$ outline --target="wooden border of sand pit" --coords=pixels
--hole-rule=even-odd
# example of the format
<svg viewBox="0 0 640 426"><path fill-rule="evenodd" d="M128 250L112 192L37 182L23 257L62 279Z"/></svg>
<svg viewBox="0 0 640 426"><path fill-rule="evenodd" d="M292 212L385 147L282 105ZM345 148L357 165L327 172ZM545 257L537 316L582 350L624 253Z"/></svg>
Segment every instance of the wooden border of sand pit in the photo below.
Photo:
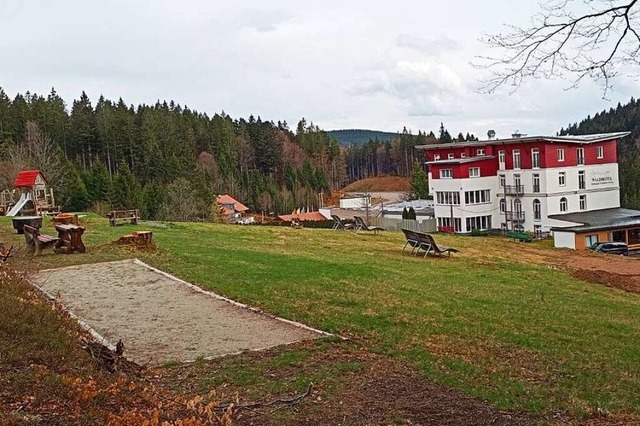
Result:
<svg viewBox="0 0 640 426"><path fill-rule="evenodd" d="M308 326L302 323L282 318L257 308L241 303L195 285L166 272L151 266L141 260L134 258L108 262L101 262L89 264L74 265L58 268L52 268L36 272L42 274L51 273L65 270L66 269L75 269L87 266L105 264L129 262L145 268L151 271L159 274L171 280L186 286L193 291L230 304L238 308L244 309L256 314L270 318L317 334L321 337L337 337L343 340L347 340L347 338ZM90 325L75 314L68 308L65 305L61 304L65 311L85 330L90 333L94 340L113 351L115 350L115 346L110 341L95 330ZM249 349L217 355L205 356L198 359L211 360L232 355L237 355L246 352L256 352L280 346L285 346L293 344L298 342L291 342L278 345ZM27 278L27 281L35 288L52 301L57 302L58 299L40 286L34 283L31 279ZM180 361L183 363L190 363L196 361L195 359ZM48 280L48 276L44 281Z"/></svg>

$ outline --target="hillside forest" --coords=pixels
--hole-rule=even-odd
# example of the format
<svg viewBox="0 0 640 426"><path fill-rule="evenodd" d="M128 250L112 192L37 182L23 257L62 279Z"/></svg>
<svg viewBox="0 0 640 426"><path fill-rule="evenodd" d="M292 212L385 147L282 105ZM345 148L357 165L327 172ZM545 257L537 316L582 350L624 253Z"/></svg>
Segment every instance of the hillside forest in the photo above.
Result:
<svg viewBox="0 0 640 426"><path fill-rule="evenodd" d="M288 213L297 208L316 209L321 202L321 196L360 178L382 175L409 176L419 160L413 147L427 140L427 134L412 135L406 129L392 141L371 141L363 145L343 146L312 123L302 118L292 130L286 122L263 121L260 117L233 118L223 112L209 116L172 101L146 105L130 106L122 99L114 101L101 97L94 104L84 92L68 106L53 88L47 97L33 93L17 94L12 100L0 87L0 190L11 188L18 170L33 168L41 169L56 193L56 202L66 211L122 209L139 208L144 218L175 220L207 220L217 213L211 209L216 194L229 193L249 206L252 211L268 214Z"/></svg>
<svg viewBox="0 0 640 426"><path fill-rule="evenodd" d="M228 193L245 203L252 211L272 215L286 213L298 208L316 209L322 202L322 197L356 180L383 175L412 177L413 197L426 197L426 176L420 166L422 159L415 146L427 143L451 143L478 139L472 134L460 133L454 138L442 124L437 134L420 131L416 134L404 129L389 140L374 139L360 144L341 145L336 138L302 118L292 130L286 121L264 121L259 117L233 118L223 112L209 116L172 101L157 102L153 105L127 105L123 99L112 101L100 96L95 105L84 92L68 106L53 88L47 97L33 93L17 94L12 100L0 87L0 190L11 188L18 170L33 168L41 169L56 193L56 201L67 211L93 210L100 213L113 209L139 208L144 218L172 220L208 220L217 215L212 202L217 194ZM640 208L640 158L634 142L640 135L640 104L632 100L629 104L588 118L561 131L576 133L606 132L628 129L634 132L620 146L620 169L623 205L632 208Z"/></svg>

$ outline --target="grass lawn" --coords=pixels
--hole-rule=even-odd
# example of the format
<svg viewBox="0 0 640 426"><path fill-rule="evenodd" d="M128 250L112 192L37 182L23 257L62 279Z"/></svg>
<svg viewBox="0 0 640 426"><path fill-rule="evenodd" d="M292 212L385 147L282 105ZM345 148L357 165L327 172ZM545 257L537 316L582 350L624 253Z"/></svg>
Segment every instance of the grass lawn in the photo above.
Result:
<svg viewBox="0 0 640 426"><path fill-rule="evenodd" d="M83 255L45 255L34 260L22 250L15 261L24 268L44 268L136 257L200 286L283 317L348 337L372 352L391 357L412 366L432 380L489 401L501 408L546 414L562 411L576 417L599 411L640 415L640 401L636 395L640 384L640 295L579 281L563 271L521 257L519 251L520 244L503 239L438 236L438 242L461 249L461 254L448 258L418 258L399 254L404 241L400 233L386 232L376 236L329 230L207 224L174 224L140 225L137 229L152 229L159 249L154 253L135 252L108 244L134 228L130 226L110 228L106 220L92 215L84 218L88 230L84 239L89 251ZM0 241L24 242L11 228L10 218L0 218ZM52 225L46 225L42 232L53 234ZM325 373L340 376L340 368Z"/></svg>

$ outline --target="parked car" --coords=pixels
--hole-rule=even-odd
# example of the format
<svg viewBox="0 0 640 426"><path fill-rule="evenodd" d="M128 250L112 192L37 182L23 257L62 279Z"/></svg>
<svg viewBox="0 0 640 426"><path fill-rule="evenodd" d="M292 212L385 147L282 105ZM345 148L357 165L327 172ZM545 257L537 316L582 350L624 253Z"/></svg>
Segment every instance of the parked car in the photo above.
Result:
<svg viewBox="0 0 640 426"><path fill-rule="evenodd" d="M596 252L604 253L609 254L615 254L627 256L629 252L628 245L623 242L598 242L591 246L590 249Z"/></svg>

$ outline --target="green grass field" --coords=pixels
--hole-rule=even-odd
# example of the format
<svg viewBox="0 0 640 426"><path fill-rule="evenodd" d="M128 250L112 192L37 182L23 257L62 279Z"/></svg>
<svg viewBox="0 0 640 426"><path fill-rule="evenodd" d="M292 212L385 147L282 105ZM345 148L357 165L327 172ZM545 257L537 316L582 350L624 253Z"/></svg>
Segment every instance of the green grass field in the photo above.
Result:
<svg viewBox="0 0 640 426"><path fill-rule="evenodd" d="M598 411L640 414L640 401L636 395L640 384L640 296L577 280L561 270L519 259L518 244L506 240L449 236L439 236L441 243L459 248L462 253L451 258L417 258L399 253L404 241L400 233L387 232L377 236L329 230L207 224L165 224L141 225L136 228L153 230L159 250L153 253L136 252L108 244L134 228L130 226L110 228L105 219L90 215L85 219L88 253L81 255L46 255L34 260L22 250L15 261L21 267L34 269L136 257L202 287L272 313L353 339L371 351L406 362L432 380L492 402L501 408L544 414L561 411L577 417ZM15 235L8 218L0 218L0 241L20 243L22 236ZM479 247L497 245L501 256L492 261L472 255ZM53 234L51 224L42 231Z"/></svg>

